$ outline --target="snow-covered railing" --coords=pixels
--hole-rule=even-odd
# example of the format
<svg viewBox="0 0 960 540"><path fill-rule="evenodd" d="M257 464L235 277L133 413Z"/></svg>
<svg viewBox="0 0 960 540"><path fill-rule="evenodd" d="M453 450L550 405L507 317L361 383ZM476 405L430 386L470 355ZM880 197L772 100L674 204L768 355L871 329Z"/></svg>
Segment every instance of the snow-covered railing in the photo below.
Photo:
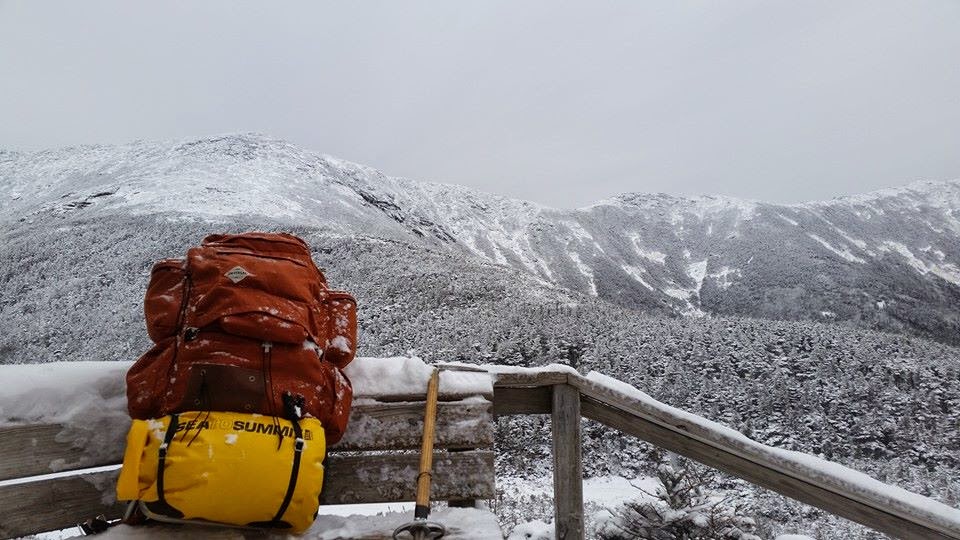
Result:
<svg viewBox="0 0 960 540"><path fill-rule="evenodd" d="M495 381L472 366L457 367L462 370L442 372L437 448L447 453L435 458L434 493L438 499L458 500L493 497L492 415L552 414L556 538L583 538L583 506L580 431L581 418L591 419L738 477L896 537L912 539L960 540L960 511L819 458L762 445L729 428L659 402L627 384L593 372L585 377L565 365L533 369L485 366ZM0 366L0 430L0 537L39 532L38 523L57 528L106 510L117 512L111 493L127 424L123 378L129 362L73 362L32 366ZM324 503L411 500L416 456L406 452L385 459L383 450L417 449L428 367L416 359L359 359L347 369L354 384L356 401L348 434L331 452ZM24 478L56 471L75 471L72 476ZM356 455L370 449L369 460L360 460Z"/></svg>
<svg viewBox="0 0 960 540"><path fill-rule="evenodd" d="M903 489L883 483L857 471L810 455L775 448L758 443L727 427L662 403L629 385L595 372L584 377L569 367L557 365L536 369L524 369L488 366L496 376L494 387L494 415L552 414L553 438L556 539L583 538L582 479L580 448L580 418L588 418L763 487L898 538L932 540L960 540L960 510Z"/></svg>

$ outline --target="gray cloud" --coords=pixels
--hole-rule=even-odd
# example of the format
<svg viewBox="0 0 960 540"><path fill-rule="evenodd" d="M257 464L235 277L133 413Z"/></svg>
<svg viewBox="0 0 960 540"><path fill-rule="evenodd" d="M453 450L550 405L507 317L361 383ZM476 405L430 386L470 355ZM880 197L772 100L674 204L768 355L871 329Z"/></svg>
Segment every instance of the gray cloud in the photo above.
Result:
<svg viewBox="0 0 960 540"><path fill-rule="evenodd" d="M579 206L624 191L663 191L679 194L717 193L781 202L815 199L897 185L919 178L942 179L960 176L960 2L942 1L672 2L418 2L314 3L190 2L153 4L121 2L0 2L0 148L33 149L85 143L185 137L237 131L261 131L320 151L380 168L389 174L461 184L560 207Z"/></svg>

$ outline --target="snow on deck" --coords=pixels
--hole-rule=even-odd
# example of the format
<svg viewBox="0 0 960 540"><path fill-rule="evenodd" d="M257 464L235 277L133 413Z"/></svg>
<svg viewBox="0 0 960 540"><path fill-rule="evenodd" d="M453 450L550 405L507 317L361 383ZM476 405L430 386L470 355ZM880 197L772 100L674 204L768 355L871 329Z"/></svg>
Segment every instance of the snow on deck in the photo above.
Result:
<svg viewBox="0 0 960 540"><path fill-rule="evenodd" d="M319 515L311 528L297 537L312 540L327 540L357 538L388 538L395 528L413 520L413 511L401 512L389 512L378 515L324 515L322 506ZM446 539L451 540L502 540L503 536L494 514L488 511L470 508L440 508L431 512L429 520L444 525L447 529ZM201 537L228 540L250 538L251 532L242 530L218 527L191 526L173 527L135 527L120 525L97 536L105 540L158 539L183 540ZM263 537L281 538L280 534Z"/></svg>
<svg viewBox="0 0 960 540"><path fill-rule="evenodd" d="M61 424L63 428L57 437L58 442L78 447L78 463L69 463L59 460L50 463L50 472L73 470L78 464L105 462L115 457L118 442L123 441L130 422L127 410L125 376L132 363L127 361L83 362L0 365L0 422L0 426L40 424ZM424 396L432 368L418 358L396 357L392 358L357 358L345 370L353 385L355 397L358 401L383 396ZM492 377L487 372L465 371L468 366L452 366L440 374L440 391L442 395L460 397L480 395L493 396Z"/></svg>
<svg viewBox="0 0 960 540"><path fill-rule="evenodd" d="M0 378L4 383L0 388L0 425L39 423L68 423L75 418L89 424L107 422L120 423L124 430L129 419L126 409L125 374L133 362L102 362L82 361L78 362L59 362L36 364L0 365Z"/></svg>
<svg viewBox="0 0 960 540"><path fill-rule="evenodd" d="M128 361L114 361L106 362L84 361L34 364L0 365L0 380L5 381L0 387L0 426L39 423L84 424L90 426L109 424L121 425L124 430L129 419L126 408L125 376L132 363ZM424 395L432 368L420 359L408 357L376 358L363 357L354 360L345 370L353 385L355 397L360 398L388 395ZM486 372L466 371L470 367L451 365L449 369L440 372L440 389L442 393L457 395L492 395L492 378Z"/></svg>
<svg viewBox="0 0 960 540"><path fill-rule="evenodd" d="M355 399L377 396L424 395L433 368L417 357L365 358L355 359L345 370L353 385ZM439 389L442 394L463 395L492 395L493 389L492 379L487 373L476 371L476 366L450 364L440 371L440 384Z"/></svg>

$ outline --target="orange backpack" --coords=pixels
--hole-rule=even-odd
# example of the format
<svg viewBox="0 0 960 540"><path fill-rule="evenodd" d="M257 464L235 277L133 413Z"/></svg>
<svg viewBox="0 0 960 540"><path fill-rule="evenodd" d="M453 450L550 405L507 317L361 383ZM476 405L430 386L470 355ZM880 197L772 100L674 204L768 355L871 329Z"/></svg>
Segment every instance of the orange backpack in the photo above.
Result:
<svg viewBox="0 0 960 540"><path fill-rule="evenodd" d="M306 243L293 235L281 233L247 233L235 235L210 235L199 246L189 250L186 259L165 259L154 265L145 300L147 332L156 345L139 359L127 373L128 411L134 419L158 418L171 413L202 410L246 412L282 417L292 404L321 421L330 445L340 439L347 423L353 387L341 370L353 359L356 348L356 301L349 293L329 290L325 278L313 261Z"/></svg>

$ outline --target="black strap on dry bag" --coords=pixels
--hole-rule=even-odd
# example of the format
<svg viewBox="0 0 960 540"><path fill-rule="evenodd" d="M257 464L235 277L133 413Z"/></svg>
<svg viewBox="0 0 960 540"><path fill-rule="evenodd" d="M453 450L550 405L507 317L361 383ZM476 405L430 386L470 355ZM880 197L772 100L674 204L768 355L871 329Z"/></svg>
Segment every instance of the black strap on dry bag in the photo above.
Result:
<svg viewBox="0 0 960 540"><path fill-rule="evenodd" d="M172 442L177 431L179 415L172 414L165 434L163 443L160 446L158 456L157 486L158 498L156 502L145 503L147 507L151 512L175 518L182 518L184 514L166 502L164 491L164 478L166 459L169 447Z"/></svg>
<svg viewBox="0 0 960 540"><path fill-rule="evenodd" d="M290 524L281 520L288 507L292 499L297 483L303 450L305 445L302 429L297 420L293 419L292 424L295 437L294 446L294 454L290 477L284 498L276 514L270 521L251 523L249 526L265 528L291 528Z"/></svg>

